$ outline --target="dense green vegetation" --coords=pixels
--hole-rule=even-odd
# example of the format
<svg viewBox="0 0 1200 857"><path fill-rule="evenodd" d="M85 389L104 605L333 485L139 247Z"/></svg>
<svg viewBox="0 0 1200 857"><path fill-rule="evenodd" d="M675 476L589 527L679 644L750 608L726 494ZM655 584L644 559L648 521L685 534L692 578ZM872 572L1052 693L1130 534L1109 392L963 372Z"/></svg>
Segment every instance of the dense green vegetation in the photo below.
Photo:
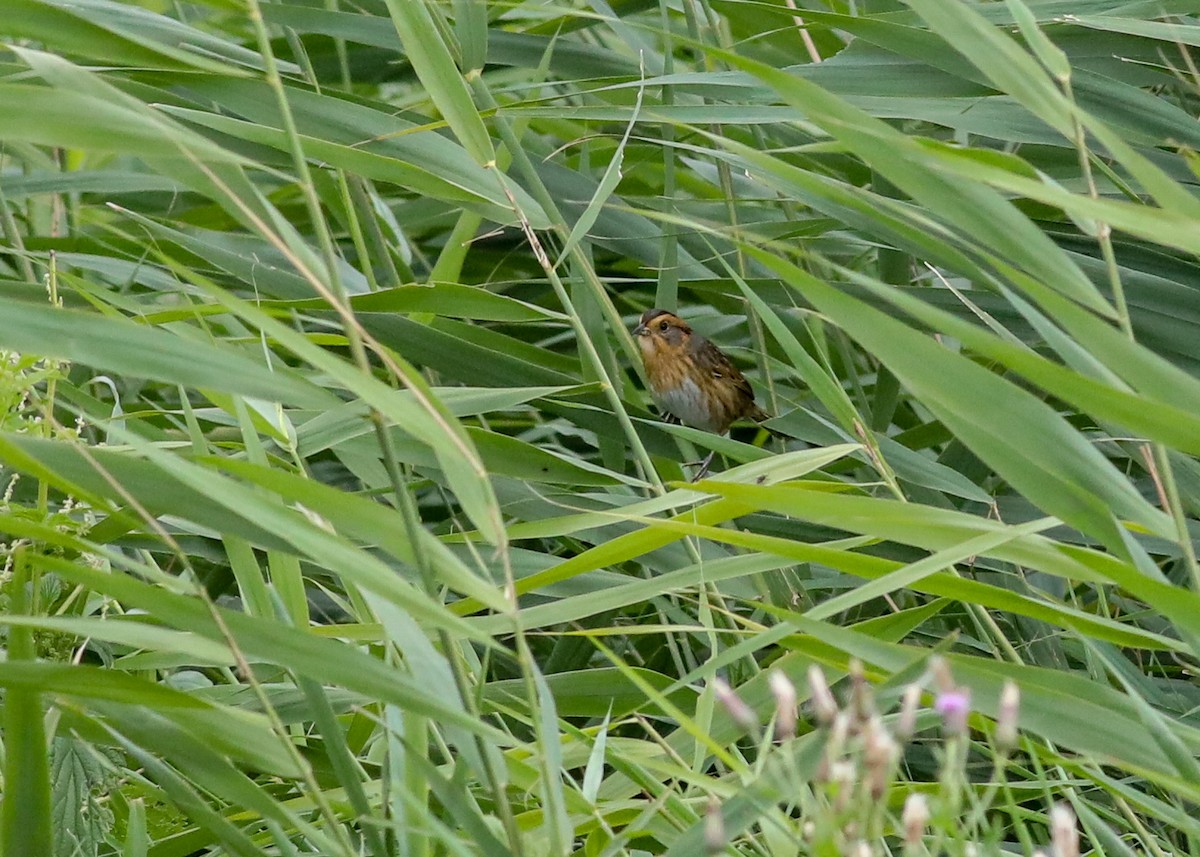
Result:
<svg viewBox="0 0 1200 857"><path fill-rule="evenodd" d="M1200 561L1200 252L1198 20L1194 0L633 0L482 3L463 0L2 1L0 5L0 321L3 763L0 851L12 855L627 855L1136 854L1200 853ZM630 327L652 306L675 309L740 363L774 419L723 438L662 422L649 404ZM713 474L692 485L686 463L718 450Z"/></svg>

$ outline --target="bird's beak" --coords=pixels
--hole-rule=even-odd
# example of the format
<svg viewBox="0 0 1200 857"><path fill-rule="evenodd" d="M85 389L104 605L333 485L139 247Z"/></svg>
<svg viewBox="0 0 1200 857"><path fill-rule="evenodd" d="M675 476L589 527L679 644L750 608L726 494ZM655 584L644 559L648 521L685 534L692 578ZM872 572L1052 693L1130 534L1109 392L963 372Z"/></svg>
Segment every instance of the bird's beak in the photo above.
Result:
<svg viewBox="0 0 1200 857"><path fill-rule="evenodd" d="M636 337L646 335L649 331L645 324L640 324L632 331L632 335Z"/></svg>

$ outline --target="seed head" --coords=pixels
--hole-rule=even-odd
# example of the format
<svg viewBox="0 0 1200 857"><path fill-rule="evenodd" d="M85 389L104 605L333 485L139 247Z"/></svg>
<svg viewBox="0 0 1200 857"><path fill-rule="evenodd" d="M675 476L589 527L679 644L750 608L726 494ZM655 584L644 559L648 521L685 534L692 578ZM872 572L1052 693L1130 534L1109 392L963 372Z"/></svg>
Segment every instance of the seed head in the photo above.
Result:
<svg viewBox="0 0 1200 857"><path fill-rule="evenodd" d="M849 671L851 682L851 702L855 718L859 724L865 723L874 713L874 703L870 685L866 679L862 663L857 659L851 659L849 666Z"/></svg>
<svg viewBox="0 0 1200 857"><path fill-rule="evenodd" d="M720 804L715 798L711 798L707 805L704 822L704 838L706 850L709 854L718 854L724 851L728 843Z"/></svg>
<svg viewBox="0 0 1200 857"><path fill-rule="evenodd" d="M934 656L929 659L929 670L933 677L936 686L939 692L946 692L955 688L955 684L948 664L944 658L940 656Z"/></svg>
<svg viewBox="0 0 1200 857"><path fill-rule="evenodd" d="M863 761L866 769L864 781L871 798L878 800L886 793L890 780L893 766L898 756L898 747L877 716L868 721L864 731Z"/></svg>
<svg viewBox="0 0 1200 857"><path fill-rule="evenodd" d="M1050 816L1051 826L1051 838L1053 846L1054 857L1079 857L1079 838L1074 811L1067 805L1060 802L1052 808Z"/></svg>
<svg viewBox="0 0 1200 857"><path fill-rule="evenodd" d="M916 719L922 693L922 688L918 684L914 683L908 685L905 689L902 699L899 715L896 722L893 733L896 739L902 743L907 743L912 737L916 729Z"/></svg>
<svg viewBox="0 0 1200 857"><path fill-rule="evenodd" d="M819 723L824 726L830 726L837 715L839 709L826 680L823 671L815 664L811 664L808 670L807 675L811 701Z"/></svg>
<svg viewBox="0 0 1200 857"><path fill-rule="evenodd" d="M838 712L834 719L829 731L826 746L826 753L832 760L842 756L850 731L850 718L846 712Z"/></svg>
<svg viewBox="0 0 1200 857"><path fill-rule="evenodd" d="M906 798L902 813L902 823L904 834L904 845L909 848L914 848L921 843L930 817L927 799L923 793L913 792Z"/></svg>
<svg viewBox="0 0 1200 857"><path fill-rule="evenodd" d="M754 712L721 677L713 677L712 684L715 694L736 724L744 730L750 731L756 728L758 724L758 719Z"/></svg>
<svg viewBox="0 0 1200 857"><path fill-rule="evenodd" d="M865 841L860 840L852 846L849 853L852 857L874 857L874 852L870 844Z"/></svg>
<svg viewBox="0 0 1200 857"><path fill-rule="evenodd" d="M1020 700L1019 686L1010 679L1005 682L1000 697L996 724L995 741L998 750L1006 755L1016 748L1018 739L1018 727Z"/></svg>
<svg viewBox="0 0 1200 857"><path fill-rule="evenodd" d="M833 762L829 768L829 782L834 795L834 807L836 811L840 812L848 806L858 779L858 772L857 767L852 761L844 759Z"/></svg>
<svg viewBox="0 0 1200 857"><path fill-rule="evenodd" d="M784 672L774 668L768 675L768 683L776 704L776 718L775 722L776 736L781 740L785 740L795 736L796 732L797 712L797 693L795 687Z"/></svg>

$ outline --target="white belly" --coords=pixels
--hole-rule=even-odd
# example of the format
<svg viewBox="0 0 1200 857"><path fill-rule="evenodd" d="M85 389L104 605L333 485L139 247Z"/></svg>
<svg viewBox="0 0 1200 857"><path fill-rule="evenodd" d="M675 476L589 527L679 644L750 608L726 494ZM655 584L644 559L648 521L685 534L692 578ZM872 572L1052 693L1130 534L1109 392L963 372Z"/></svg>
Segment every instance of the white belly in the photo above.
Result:
<svg viewBox="0 0 1200 857"><path fill-rule="evenodd" d="M686 377L681 384L672 390L652 394L657 405L663 410L677 417L683 424L711 432L717 431L718 426L710 416L709 408L704 405L701 391L692 379Z"/></svg>

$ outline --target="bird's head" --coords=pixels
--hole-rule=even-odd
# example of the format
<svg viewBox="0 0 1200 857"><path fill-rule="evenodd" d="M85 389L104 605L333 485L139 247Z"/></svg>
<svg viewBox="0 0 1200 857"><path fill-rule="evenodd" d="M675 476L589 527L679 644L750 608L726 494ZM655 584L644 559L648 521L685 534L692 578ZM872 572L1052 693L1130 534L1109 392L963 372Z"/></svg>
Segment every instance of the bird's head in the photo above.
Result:
<svg viewBox="0 0 1200 857"><path fill-rule="evenodd" d="M640 322L633 332L644 356L652 356L681 350L689 341L692 335L692 329L687 323L669 311L655 308L646 311L641 317Z"/></svg>

